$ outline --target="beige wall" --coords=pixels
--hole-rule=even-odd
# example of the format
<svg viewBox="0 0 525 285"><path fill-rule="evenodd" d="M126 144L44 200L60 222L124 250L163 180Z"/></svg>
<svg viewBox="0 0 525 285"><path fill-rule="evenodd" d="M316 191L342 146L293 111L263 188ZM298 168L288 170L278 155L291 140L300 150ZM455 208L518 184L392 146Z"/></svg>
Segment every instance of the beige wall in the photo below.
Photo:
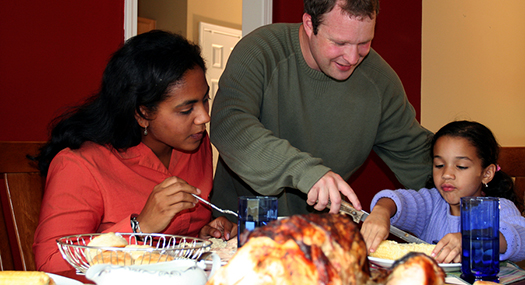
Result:
<svg viewBox="0 0 525 285"><path fill-rule="evenodd" d="M187 9L187 0L153 0L155 1L147 0L138 0L138 16L156 20L156 28L158 29L172 31L186 36L187 28L187 17L186 13Z"/></svg>
<svg viewBox="0 0 525 285"><path fill-rule="evenodd" d="M185 36L191 41L198 42L199 38L199 22L201 21L209 23L237 29L242 29L242 0L143 0L139 0L138 5L138 16L156 20L158 29L168 30L180 33Z"/></svg>
<svg viewBox="0 0 525 285"><path fill-rule="evenodd" d="M198 42L199 32L199 23L200 21L236 29L242 29L242 0L188 0L187 29L187 35L188 39Z"/></svg>
<svg viewBox="0 0 525 285"><path fill-rule="evenodd" d="M422 89L421 124L434 132L451 120L464 119L479 121L489 127L494 133L502 146L525 146L525 1L521 0L496 1L490 0L423 0L422 59Z"/></svg>

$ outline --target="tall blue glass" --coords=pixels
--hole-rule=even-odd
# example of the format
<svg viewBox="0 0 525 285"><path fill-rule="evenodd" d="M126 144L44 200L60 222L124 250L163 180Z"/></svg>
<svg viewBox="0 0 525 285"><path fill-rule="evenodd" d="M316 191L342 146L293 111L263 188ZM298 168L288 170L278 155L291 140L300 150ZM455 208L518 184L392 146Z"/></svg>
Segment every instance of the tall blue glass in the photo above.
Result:
<svg viewBox="0 0 525 285"><path fill-rule="evenodd" d="M246 241L246 237L248 233L257 227L264 226L270 221L277 220L278 214L278 202L277 197L257 196L242 196L238 198L238 247L241 247Z"/></svg>
<svg viewBox="0 0 525 285"><path fill-rule="evenodd" d="M498 282L499 264L499 215L500 205L499 198L489 197L463 197L461 200L461 222L462 244L462 273L461 277L468 282L472 283L479 280Z"/></svg>

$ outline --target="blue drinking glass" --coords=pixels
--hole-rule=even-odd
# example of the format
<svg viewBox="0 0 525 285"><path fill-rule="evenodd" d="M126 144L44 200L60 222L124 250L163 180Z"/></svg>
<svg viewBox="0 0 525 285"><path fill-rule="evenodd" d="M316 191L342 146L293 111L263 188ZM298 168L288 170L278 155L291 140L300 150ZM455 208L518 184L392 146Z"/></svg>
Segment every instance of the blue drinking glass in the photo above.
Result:
<svg viewBox="0 0 525 285"><path fill-rule="evenodd" d="M242 196L238 198L238 247L241 247L246 241L245 239L249 232L258 227L265 226L269 221L277 220L278 214L278 202L277 197L259 196Z"/></svg>
<svg viewBox="0 0 525 285"><path fill-rule="evenodd" d="M461 278L470 283L480 280L498 282L499 264L499 213L500 205L499 198L489 197L463 197L461 200L461 222L462 244L462 273Z"/></svg>

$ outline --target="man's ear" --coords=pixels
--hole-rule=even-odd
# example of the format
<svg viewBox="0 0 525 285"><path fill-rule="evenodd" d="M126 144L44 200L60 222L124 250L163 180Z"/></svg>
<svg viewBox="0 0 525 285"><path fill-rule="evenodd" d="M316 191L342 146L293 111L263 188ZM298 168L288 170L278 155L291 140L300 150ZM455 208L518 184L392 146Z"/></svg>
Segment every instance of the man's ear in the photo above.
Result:
<svg viewBox="0 0 525 285"><path fill-rule="evenodd" d="M482 183L486 184L490 182L494 177L496 170L496 166L493 164L490 165L484 169L484 171L482 179Z"/></svg>
<svg viewBox="0 0 525 285"><path fill-rule="evenodd" d="M148 120L143 117L146 117L147 119L147 114L146 109L144 106L140 106L139 108L141 113L142 113L142 117L136 110L135 113L135 118L137 122L142 128L146 128L149 124Z"/></svg>
<svg viewBox="0 0 525 285"><path fill-rule="evenodd" d="M304 13L302 17L303 27L306 33L309 38L314 34L312 20L311 15Z"/></svg>

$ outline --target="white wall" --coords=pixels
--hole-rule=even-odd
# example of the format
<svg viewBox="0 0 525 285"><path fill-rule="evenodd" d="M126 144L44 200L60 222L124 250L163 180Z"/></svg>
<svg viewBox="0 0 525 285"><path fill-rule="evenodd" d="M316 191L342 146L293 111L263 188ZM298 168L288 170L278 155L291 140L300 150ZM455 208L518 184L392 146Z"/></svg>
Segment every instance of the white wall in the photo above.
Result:
<svg viewBox="0 0 525 285"><path fill-rule="evenodd" d="M525 146L525 0L507 0L503 1L485 0L423 0L422 53L422 87L421 124L434 132L451 120L464 119L479 121L489 127L494 133L502 146Z"/></svg>

